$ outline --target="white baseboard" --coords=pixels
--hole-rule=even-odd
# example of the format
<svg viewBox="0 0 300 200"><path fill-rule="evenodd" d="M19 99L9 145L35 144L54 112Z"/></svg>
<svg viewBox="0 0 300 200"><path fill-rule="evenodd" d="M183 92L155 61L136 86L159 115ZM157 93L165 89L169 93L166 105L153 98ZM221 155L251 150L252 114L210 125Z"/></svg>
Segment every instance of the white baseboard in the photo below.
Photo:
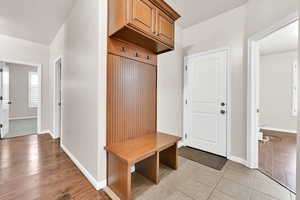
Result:
<svg viewBox="0 0 300 200"><path fill-rule="evenodd" d="M266 130L274 131L288 133L293 133L297 134L297 131L293 130L280 129L276 128L266 127L260 127L261 129Z"/></svg>
<svg viewBox="0 0 300 200"><path fill-rule="evenodd" d="M37 116L29 116L25 117L21 117L9 118L9 120L18 120L31 119L35 119L36 118L37 120Z"/></svg>
<svg viewBox="0 0 300 200"><path fill-rule="evenodd" d="M84 175L94 187L97 191L98 190L105 188L107 184L106 181L107 180L97 181L88 171L75 157L62 143L61 146L61 147L64 151L74 163L78 168Z"/></svg>
<svg viewBox="0 0 300 200"><path fill-rule="evenodd" d="M177 147L179 148L185 146L186 146L184 141L179 141Z"/></svg>
<svg viewBox="0 0 300 200"><path fill-rule="evenodd" d="M55 138L52 132L53 131L47 130L43 130L38 133L39 134L50 134L53 139L58 139L56 138Z"/></svg>
<svg viewBox="0 0 300 200"><path fill-rule="evenodd" d="M37 133L40 134L50 134L51 136L51 131L49 130L43 130Z"/></svg>
<svg viewBox="0 0 300 200"><path fill-rule="evenodd" d="M53 132L53 131L48 130L44 130L38 133L39 134L50 134L53 139L57 139L60 138L56 136Z"/></svg>
<svg viewBox="0 0 300 200"><path fill-rule="evenodd" d="M249 166L249 162L248 164L247 160L245 160L239 157L229 155L228 157L227 155L227 159L231 160L232 161L243 165L250 168Z"/></svg>

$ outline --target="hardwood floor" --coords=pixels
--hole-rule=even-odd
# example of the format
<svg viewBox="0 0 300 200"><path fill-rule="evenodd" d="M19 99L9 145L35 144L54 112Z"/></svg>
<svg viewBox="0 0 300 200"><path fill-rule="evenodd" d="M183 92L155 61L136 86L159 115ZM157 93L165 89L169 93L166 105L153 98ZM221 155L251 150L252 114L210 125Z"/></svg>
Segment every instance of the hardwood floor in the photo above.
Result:
<svg viewBox="0 0 300 200"><path fill-rule="evenodd" d="M44 135L33 135L8 139L0 140L0 200L69 200L73 199L92 200L109 200L110 198L102 191L96 191L84 176L63 151L59 145L59 140L53 140L50 135L46 134Z"/></svg>
<svg viewBox="0 0 300 200"><path fill-rule="evenodd" d="M259 168L262 172L271 177L278 182L293 191L296 191L296 152L297 138L296 134L278 132L270 131L263 130L263 134L269 138L269 141L264 142L259 142Z"/></svg>

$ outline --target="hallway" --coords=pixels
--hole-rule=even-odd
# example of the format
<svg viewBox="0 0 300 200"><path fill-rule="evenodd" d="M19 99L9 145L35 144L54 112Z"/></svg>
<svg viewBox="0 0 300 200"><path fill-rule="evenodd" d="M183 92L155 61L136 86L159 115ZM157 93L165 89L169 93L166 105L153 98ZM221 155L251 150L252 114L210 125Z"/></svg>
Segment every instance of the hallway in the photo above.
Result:
<svg viewBox="0 0 300 200"><path fill-rule="evenodd" d="M50 135L45 134L43 135L33 135L9 139L0 140L0 200L34 200L32 199L57 200L83 199L110 200L103 191L96 191L94 188L63 151L59 146L59 140L53 140Z"/></svg>
<svg viewBox="0 0 300 200"><path fill-rule="evenodd" d="M292 133L287 133L264 130L263 129L263 133L265 137L267 136L268 138L266 142L259 142L259 168L262 172L271 177L288 188L292 191L296 192L296 161L297 135Z"/></svg>
<svg viewBox="0 0 300 200"><path fill-rule="evenodd" d="M111 200L103 191L96 191L94 188L72 162L59 146L59 140L53 140L49 134L42 135L33 135L8 139L0 140L0 200L31 200L35 199L52 200L69 200L73 199L88 200ZM162 167L162 177L160 185L156 185L146 180L142 176L135 174L133 180L135 198L138 199L160 200L164 199L173 200L193 199L198 200L223 200L227 199L234 200L242 200L246 199L257 200L267 200L271 199L280 200L294 200L296 196L256 170L251 170L239 164L229 161L221 171L212 169L181 157L180 157L179 168L176 172Z"/></svg>

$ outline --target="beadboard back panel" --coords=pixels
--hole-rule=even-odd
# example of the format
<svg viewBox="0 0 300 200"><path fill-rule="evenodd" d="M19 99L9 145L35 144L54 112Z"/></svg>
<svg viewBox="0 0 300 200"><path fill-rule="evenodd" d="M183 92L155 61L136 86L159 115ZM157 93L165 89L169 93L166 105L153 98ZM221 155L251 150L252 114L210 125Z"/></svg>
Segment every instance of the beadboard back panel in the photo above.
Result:
<svg viewBox="0 0 300 200"><path fill-rule="evenodd" d="M157 68L156 66L136 61L122 56L112 54L108 53L107 90L107 145L122 142L127 140L133 138L147 134L156 132L156 118L157 96Z"/></svg>

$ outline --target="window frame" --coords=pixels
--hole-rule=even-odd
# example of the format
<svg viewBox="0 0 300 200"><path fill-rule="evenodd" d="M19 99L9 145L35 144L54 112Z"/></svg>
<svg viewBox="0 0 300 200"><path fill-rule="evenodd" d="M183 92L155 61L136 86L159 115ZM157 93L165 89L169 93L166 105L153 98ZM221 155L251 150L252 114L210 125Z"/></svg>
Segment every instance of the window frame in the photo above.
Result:
<svg viewBox="0 0 300 200"><path fill-rule="evenodd" d="M39 84L40 84L39 79L39 74L40 73L36 72L31 71L33 72L28 72L28 107L31 108L38 108L39 105L41 100L40 101L40 97ZM32 76L35 75L36 75L38 79L37 82L38 101L36 102L33 101L31 97L33 96L31 95L32 89Z"/></svg>
<svg viewBox="0 0 300 200"><path fill-rule="evenodd" d="M298 115L298 93L299 91L298 86L298 82L299 70L297 61L296 60L293 64L292 73L292 115L293 117L297 117Z"/></svg>

